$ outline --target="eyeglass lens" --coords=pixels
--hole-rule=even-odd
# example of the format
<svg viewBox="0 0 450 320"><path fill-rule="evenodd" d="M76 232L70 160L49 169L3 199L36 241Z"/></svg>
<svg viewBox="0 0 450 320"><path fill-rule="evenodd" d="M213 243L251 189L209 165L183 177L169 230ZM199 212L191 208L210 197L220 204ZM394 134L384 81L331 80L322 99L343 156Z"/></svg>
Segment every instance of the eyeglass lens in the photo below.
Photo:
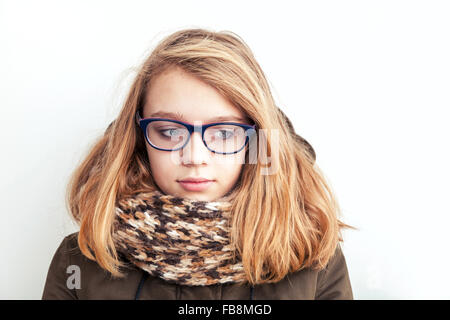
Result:
<svg viewBox="0 0 450 320"><path fill-rule="evenodd" d="M244 128L236 125L221 124L208 127L204 133L204 139L209 149L210 149L216 152L227 153L232 153L242 149L246 141L246 133ZM158 120L148 124L146 132L149 142L157 148L173 150L180 148L185 144L189 137L189 132L186 127L180 124L172 122Z"/></svg>

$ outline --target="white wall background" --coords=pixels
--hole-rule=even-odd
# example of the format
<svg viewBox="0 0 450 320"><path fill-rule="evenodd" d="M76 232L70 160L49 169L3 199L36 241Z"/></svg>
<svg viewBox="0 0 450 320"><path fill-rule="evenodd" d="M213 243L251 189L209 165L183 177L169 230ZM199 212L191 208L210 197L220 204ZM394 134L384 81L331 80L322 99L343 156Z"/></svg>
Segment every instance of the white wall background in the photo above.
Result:
<svg viewBox="0 0 450 320"><path fill-rule="evenodd" d="M67 178L96 138L116 116L130 80L130 72L160 39L181 28L196 27L235 31L249 44L271 83L275 99L292 120L298 132L312 144L316 151L318 164L326 174L340 202L345 222L359 227L360 231L345 231L343 246L356 299L449 299L450 272L449 240L450 206L448 201L450 174L449 130L450 90L450 3L446 1L170 1L10 1L0 1L0 102L1 166L0 299L40 299L50 261L63 236L78 230L68 216L64 201L64 194Z"/></svg>

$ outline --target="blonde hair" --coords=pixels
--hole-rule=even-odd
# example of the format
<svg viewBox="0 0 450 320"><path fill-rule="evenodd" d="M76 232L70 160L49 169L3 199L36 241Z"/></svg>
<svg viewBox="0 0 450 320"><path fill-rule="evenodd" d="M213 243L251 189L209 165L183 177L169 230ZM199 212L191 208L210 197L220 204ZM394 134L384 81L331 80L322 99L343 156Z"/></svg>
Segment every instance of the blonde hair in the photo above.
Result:
<svg viewBox="0 0 450 320"><path fill-rule="evenodd" d="M276 106L264 74L249 48L239 36L229 31L214 32L203 29L188 29L175 32L158 43L139 68L119 115L98 140L72 175L68 185L66 199L69 211L80 227L78 243L83 254L117 277L124 276L120 269L122 265L112 239L115 203L117 198L158 189L152 178L143 135L135 121L135 113L143 107L145 95L152 79L171 66L177 66L211 85L249 117L260 129L276 129L278 133L278 152L270 154L273 163L278 169L275 174L264 175L259 172L264 168L259 161L255 164L244 164L241 176L234 192L231 226L231 242L242 260L248 282L254 284L279 281L287 274L307 267L323 269L334 253L339 241L343 241L340 230L348 226L339 220L340 209L322 173L315 163L315 153L308 143L296 134L292 124L282 111ZM266 147L269 154L273 148L268 130L267 134Z"/></svg>

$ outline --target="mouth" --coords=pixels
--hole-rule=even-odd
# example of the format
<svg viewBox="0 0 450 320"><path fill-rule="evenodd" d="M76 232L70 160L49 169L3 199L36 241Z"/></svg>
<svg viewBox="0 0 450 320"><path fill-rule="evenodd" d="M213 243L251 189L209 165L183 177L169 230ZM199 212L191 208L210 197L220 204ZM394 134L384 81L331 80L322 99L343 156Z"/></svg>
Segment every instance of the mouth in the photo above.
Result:
<svg viewBox="0 0 450 320"><path fill-rule="evenodd" d="M201 178L188 178L181 180L177 180L178 183L187 191L203 191L210 187L215 181L216 180L212 180Z"/></svg>

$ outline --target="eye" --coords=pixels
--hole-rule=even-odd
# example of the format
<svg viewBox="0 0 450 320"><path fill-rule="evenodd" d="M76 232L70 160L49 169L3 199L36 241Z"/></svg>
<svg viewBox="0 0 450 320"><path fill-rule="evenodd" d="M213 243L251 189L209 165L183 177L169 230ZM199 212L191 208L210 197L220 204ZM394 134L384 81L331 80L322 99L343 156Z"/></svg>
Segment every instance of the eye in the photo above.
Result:
<svg viewBox="0 0 450 320"><path fill-rule="evenodd" d="M178 128L171 128L169 129L159 130L159 133L163 136L171 138L171 137L183 135L183 130L181 130Z"/></svg>
<svg viewBox="0 0 450 320"><path fill-rule="evenodd" d="M218 130L217 129L216 134L218 138L227 139L233 136L234 133L233 130Z"/></svg>

